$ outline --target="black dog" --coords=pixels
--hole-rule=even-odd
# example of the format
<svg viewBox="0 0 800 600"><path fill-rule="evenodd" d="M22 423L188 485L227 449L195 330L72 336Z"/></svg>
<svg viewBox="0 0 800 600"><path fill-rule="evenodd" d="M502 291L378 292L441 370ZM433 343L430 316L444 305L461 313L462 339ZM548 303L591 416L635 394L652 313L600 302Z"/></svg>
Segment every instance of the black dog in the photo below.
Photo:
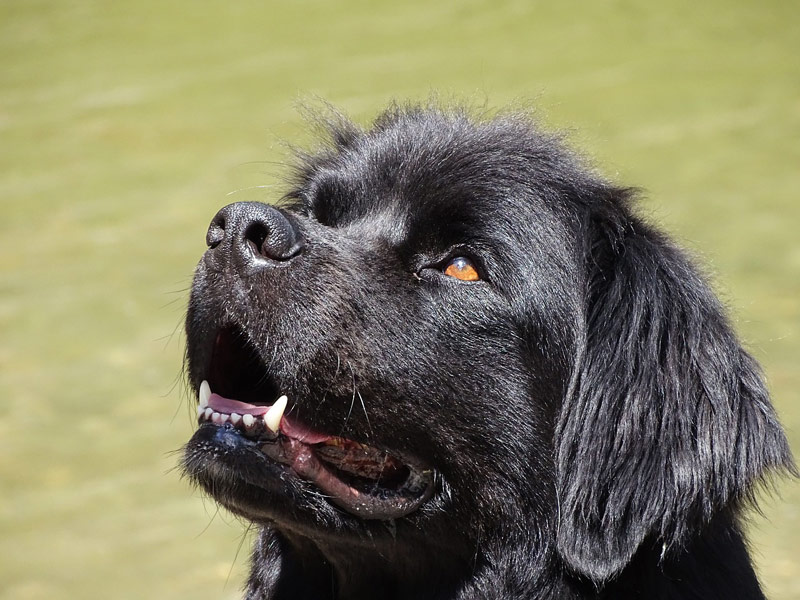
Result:
<svg viewBox="0 0 800 600"><path fill-rule="evenodd" d="M246 594L249 599L401 598L405 599L554 598L762 598L737 517L767 473L795 469L755 361L741 348L717 300L691 263L669 240L631 212L631 193L590 175L554 138L541 134L522 116L474 119L459 111L399 107L384 113L367 133L342 120L332 119L330 144L319 153L301 158L294 185L280 209L256 203L232 204L215 215L208 232L208 250L197 268L187 320L189 377L200 398L200 427L185 449L186 474L232 512L261 526Z"/></svg>

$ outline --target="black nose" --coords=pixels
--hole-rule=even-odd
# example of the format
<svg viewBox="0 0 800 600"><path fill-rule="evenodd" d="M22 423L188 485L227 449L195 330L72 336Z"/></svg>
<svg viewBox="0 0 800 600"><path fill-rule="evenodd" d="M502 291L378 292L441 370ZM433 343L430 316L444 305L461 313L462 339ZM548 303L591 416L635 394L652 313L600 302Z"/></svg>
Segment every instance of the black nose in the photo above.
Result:
<svg viewBox="0 0 800 600"><path fill-rule="evenodd" d="M287 261L300 253L303 248L303 239L297 228L283 212L269 205L255 202L241 202L228 205L221 209L212 220L207 233L206 242L215 255L222 255L217 260L228 256L236 265L255 269L271 266Z"/></svg>

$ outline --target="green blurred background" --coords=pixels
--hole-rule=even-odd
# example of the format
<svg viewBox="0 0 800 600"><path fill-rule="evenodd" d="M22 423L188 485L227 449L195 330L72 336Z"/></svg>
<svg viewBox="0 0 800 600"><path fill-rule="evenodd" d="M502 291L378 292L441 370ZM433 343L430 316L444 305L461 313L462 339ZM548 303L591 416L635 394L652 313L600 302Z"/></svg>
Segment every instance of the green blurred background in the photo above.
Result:
<svg viewBox="0 0 800 600"><path fill-rule="evenodd" d="M432 92L486 106L531 105L550 128L568 129L573 143L614 180L646 188L645 209L705 260L747 344L763 364L794 448L800 450L800 203L800 22L797 2L770 0L552 2L221 2L68 2L3 0L0 11L0 598L237 598L246 568L248 540L242 524L220 512L178 477L175 452L189 436L194 423L181 379L182 321L193 267L204 249L204 230L218 207L234 200L274 200L283 189L281 164L290 157L283 140L302 145L312 141L296 107L298 100L323 97L364 124L392 99L426 99ZM784 501L768 499L750 527L756 561L769 595L775 599L800 598L800 490L786 481L779 487Z"/></svg>

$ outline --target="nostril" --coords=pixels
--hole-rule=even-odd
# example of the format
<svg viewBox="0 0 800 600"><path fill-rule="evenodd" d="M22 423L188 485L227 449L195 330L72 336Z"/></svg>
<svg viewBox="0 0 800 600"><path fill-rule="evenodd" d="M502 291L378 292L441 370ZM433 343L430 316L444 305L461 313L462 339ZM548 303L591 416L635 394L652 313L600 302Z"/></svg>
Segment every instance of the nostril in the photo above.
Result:
<svg viewBox="0 0 800 600"><path fill-rule="evenodd" d="M206 235L206 243L208 247L213 249L223 241L225 236L225 220L223 217L219 217L212 221Z"/></svg>
<svg viewBox="0 0 800 600"><path fill-rule="evenodd" d="M299 253L303 246L290 222L281 213L275 211L268 213L265 218L255 220L247 225L241 239L244 247L249 248L250 255L259 258L277 261L287 261Z"/></svg>
<svg viewBox="0 0 800 600"><path fill-rule="evenodd" d="M256 256L261 256L270 258L274 258L265 244L270 232L266 225L261 222L254 222L249 225L245 231L244 236L245 241L251 248Z"/></svg>

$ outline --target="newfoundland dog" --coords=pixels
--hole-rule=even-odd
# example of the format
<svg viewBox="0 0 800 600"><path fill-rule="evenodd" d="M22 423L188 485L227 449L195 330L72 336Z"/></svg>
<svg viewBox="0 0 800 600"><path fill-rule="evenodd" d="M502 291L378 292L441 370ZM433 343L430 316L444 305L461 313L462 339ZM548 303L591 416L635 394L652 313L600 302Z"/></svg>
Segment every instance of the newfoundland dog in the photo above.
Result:
<svg viewBox="0 0 800 600"><path fill-rule="evenodd" d="M214 217L207 232L207 249L196 270L187 317L187 373L198 398L199 427L184 450L184 473L225 508L260 527L245 595L247 599L412 599L763 598L743 537L739 514L771 472L794 472L792 458L757 365L738 341L722 307L689 259L667 237L634 213L631 190L614 186L586 169L555 137L539 132L525 116L511 114L482 118L460 110L407 106L388 110L366 131L338 117L327 118L327 142L318 152L299 156L291 188L278 207L248 201L225 206Z"/></svg>

